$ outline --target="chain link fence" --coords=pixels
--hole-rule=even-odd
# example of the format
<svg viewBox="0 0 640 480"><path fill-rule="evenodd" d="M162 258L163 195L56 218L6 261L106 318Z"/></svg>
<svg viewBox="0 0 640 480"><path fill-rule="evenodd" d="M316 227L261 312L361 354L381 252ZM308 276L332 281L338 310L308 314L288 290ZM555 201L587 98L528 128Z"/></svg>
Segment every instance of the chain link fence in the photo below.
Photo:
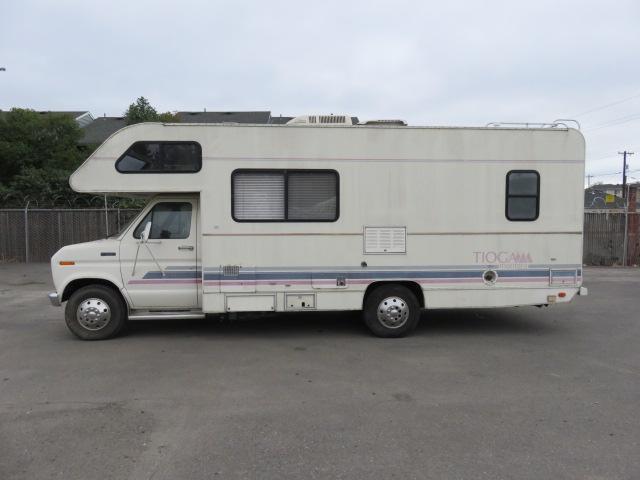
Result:
<svg viewBox="0 0 640 480"><path fill-rule="evenodd" d="M117 208L99 208L77 209L55 208L50 209L36 208L24 208L20 209L0 209L0 262L48 262L53 254L62 246L104 238L119 232L139 213L141 209ZM583 262L588 265L624 265L625 251L627 252L627 265L640 265L640 213L626 213L622 211L587 211L585 214Z"/></svg>
<svg viewBox="0 0 640 480"><path fill-rule="evenodd" d="M0 262L48 262L53 254L62 247L66 245L94 240L118 233L139 213L140 209L123 209L117 208L97 209L53 209L25 208L23 209L0 209Z"/></svg>

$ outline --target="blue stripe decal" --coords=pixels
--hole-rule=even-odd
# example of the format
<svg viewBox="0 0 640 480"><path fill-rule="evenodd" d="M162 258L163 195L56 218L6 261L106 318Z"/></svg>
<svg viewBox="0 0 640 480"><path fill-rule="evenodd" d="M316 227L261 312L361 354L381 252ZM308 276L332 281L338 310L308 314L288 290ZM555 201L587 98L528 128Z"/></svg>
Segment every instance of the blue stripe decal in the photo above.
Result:
<svg viewBox="0 0 640 480"><path fill-rule="evenodd" d="M204 272L186 267L175 267L164 270L164 274L159 271L150 271L145 273L142 279L191 279L203 277L206 281L227 280L289 280L334 279L338 276L342 276L348 279L395 279L399 278L408 279L452 279L479 278L486 269L482 268L471 270L433 270L401 269L402 267L379 269L340 270L342 269L305 270L295 269L285 270L266 268L241 272L236 276L222 275L220 269L206 268ZM514 270L510 269L496 270L500 278L540 278L549 277L550 272L548 268ZM573 277L582 275L582 269L559 269L553 271L553 277Z"/></svg>
<svg viewBox="0 0 640 480"><path fill-rule="evenodd" d="M345 272L341 271L329 272L302 272L298 271L290 272L241 272L236 276L224 276L219 273L209 272L204 272L204 280L277 280L307 280L312 278L317 279L334 279L338 276L343 276L348 279L362 279L379 278L384 279L405 278L409 279L426 278L458 279L463 278L479 278L485 270L431 271L400 270L396 271L364 270L359 272ZM549 277L549 270L497 270L499 277L508 278L534 277L539 278ZM576 275L574 271L560 274L562 276L571 276Z"/></svg>
<svg viewBox="0 0 640 480"><path fill-rule="evenodd" d="M575 276L577 271L577 275L581 275L581 270L557 270L553 269L553 275L556 276Z"/></svg>

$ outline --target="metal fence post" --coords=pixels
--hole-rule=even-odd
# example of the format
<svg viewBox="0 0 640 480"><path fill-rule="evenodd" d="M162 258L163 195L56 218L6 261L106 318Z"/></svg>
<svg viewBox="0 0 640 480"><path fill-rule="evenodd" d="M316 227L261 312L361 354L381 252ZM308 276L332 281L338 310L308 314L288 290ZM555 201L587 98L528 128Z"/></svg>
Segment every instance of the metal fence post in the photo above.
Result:
<svg viewBox="0 0 640 480"><path fill-rule="evenodd" d="M24 229L25 237L24 241L25 247L25 262L28 263L29 261L29 239L28 216L28 208L30 201L28 201L25 207L24 214Z"/></svg>
<svg viewBox="0 0 640 480"><path fill-rule="evenodd" d="M62 220L62 212L58 211L57 213L58 231L58 248L62 248L63 244Z"/></svg>
<svg viewBox="0 0 640 480"><path fill-rule="evenodd" d="M104 197L105 217L105 232L106 232L105 236L108 237L109 235L109 228L108 224L109 222L108 215L108 211L107 196L105 193Z"/></svg>

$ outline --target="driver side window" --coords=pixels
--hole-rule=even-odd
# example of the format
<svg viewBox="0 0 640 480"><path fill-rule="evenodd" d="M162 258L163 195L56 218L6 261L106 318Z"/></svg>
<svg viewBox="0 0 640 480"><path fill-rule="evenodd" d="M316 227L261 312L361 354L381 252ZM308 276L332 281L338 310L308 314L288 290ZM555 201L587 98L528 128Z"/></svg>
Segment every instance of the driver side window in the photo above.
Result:
<svg viewBox="0 0 640 480"><path fill-rule="evenodd" d="M152 223L149 239L185 239L189 237L191 224L192 206L190 202L162 202L156 204L136 227L133 234L134 238L139 239L143 230L148 222Z"/></svg>

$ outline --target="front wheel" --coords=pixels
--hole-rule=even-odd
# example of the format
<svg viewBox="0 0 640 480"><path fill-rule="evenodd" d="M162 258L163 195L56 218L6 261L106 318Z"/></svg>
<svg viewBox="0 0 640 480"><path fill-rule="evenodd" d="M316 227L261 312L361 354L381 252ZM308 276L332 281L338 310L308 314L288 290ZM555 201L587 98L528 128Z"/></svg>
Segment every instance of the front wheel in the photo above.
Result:
<svg viewBox="0 0 640 480"><path fill-rule="evenodd" d="M416 328L420 317L420 305L415 295L407 288L401 285L394 285L390 284L377 287L366 297L364 308L364 321L374 335L385 338L406 336Z"/></svg>
<svg viewBox="0 0 640 480"><path fill-rule="evenodd" d="M67 303L65 311L65 320L70 331L78 337L84 340L101 340L110 338L117 335L124 328L127 318L126 306L121 296L112 288L102 285L90 285L79 289L72 294Z"/></svg>

